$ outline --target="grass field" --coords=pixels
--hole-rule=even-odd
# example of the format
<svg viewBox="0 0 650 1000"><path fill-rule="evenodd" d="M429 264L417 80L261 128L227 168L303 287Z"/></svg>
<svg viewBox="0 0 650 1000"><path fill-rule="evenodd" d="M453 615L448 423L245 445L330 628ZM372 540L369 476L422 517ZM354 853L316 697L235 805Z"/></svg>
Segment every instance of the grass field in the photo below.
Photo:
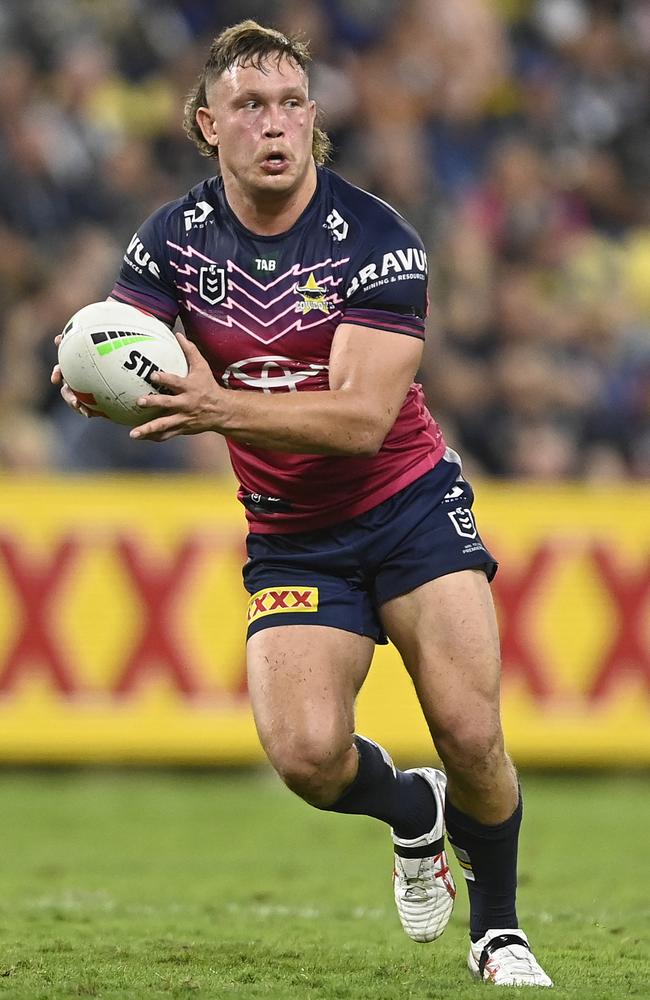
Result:
<svg viewBox="0 0 650 1000"><path fill-rule="evenodd" d="M354 1000L478 998L495 987L474 982L465 968L467 903L464 885L459 885L459 903L445 936L433 945L415 945L402 934L391 900L391 848L385 828L371 820L318 813L291 796L269 774L80 772L26 773L1 773L0 996L40 1000L86 997L121 998L350 998ZM650 801L644 776L524 777L526 812L520 869L520 918L556 985L553 997L586 1000L650 997L648 838Z"/></svg>

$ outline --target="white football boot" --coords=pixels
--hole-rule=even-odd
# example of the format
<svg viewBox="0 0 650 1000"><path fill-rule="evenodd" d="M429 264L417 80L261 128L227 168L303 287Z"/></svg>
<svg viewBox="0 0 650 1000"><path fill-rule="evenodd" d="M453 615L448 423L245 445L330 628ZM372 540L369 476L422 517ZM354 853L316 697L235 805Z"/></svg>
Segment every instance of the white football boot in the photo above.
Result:
<svg viewBox="0 0 650 1000"><path fill-rule="evenodd" d="M489 930L477 943L471 943L468 958L468 967L476 978L501 986L531 986L552 987L553 983L534 957L525 934L521 929Z"/></svg>
<svg viewBox="0 0 650 1000"><path fill-rule="evenodd" d="M394 882L394 891L397 908L404 931L413 941L424 942L433 941L444 932L452 913L456 892L455 884L449 868L444 845L445 824L444 817L446 778L444 773L433 768L411 768L408 773L416 773L428 783L433 793L437 808L436 821L431 831L412 840L399 839L393 832L393 841L395 853Z"/></svg>

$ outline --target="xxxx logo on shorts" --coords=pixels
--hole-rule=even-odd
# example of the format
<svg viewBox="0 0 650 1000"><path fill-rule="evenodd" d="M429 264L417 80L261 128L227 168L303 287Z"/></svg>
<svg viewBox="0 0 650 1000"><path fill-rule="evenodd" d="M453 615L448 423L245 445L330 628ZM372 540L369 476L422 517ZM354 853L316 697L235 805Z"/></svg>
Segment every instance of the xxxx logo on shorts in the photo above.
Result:
<svg viewBox="0 0 650 1000"><path fill-rule="evenodd" d="M317 587L310 587L304 588L292 587L290 588L270 588L258 591L249 599L247 619L249 623L263 616L287 612L314 612L318 610L318 596L319 592Z"/></svg>

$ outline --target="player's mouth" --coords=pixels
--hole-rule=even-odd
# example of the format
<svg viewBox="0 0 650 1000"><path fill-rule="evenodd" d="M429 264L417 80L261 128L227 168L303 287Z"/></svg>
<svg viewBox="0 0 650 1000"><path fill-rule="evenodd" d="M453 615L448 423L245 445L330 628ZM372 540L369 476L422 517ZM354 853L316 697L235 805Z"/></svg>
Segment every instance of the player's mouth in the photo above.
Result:
<svg viewBox="0 0 650 1000"><path fill-rule="evenodd" d="M275 175L283 173L289 166L289 161L285 154L280 151L270 151L261 162L261 166L267 173Z"/></svg>

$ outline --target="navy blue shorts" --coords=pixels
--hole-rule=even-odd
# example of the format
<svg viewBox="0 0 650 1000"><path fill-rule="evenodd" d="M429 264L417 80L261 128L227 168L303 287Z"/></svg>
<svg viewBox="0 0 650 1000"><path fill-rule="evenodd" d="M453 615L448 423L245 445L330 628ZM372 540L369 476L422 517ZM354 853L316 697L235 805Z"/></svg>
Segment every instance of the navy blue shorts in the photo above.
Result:
<svg viewBox="0 0 650 1000"><path fill-rule="evenodd" d="M367 636L380 643L387 642L377 611L386 601L409 592L430 580L465 569L482 569L491 581L498 565L481 540L472 511L474 495L470 485L461 475L460 464L445 459L409 486L371 510L354 518L319 531L273 534L249 533L247 540L248 561L243 570L244 585L251 596L248 611L248 636L266 627L294 624L326 625Z"/></svg>

